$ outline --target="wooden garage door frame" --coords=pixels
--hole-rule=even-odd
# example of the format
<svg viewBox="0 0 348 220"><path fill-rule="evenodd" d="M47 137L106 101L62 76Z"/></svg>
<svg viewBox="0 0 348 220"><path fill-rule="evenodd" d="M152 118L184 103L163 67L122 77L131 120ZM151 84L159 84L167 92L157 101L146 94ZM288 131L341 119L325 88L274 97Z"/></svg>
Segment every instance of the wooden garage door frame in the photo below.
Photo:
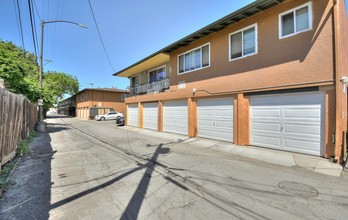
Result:
<svg viewBox="0 0 348 220"><path fill-rule="evenodd" d="M326 106L324 93L320 92L310 92L308 93L288 93L284 94L264 95L251 96L250 99L250 144L253 145L258 146L280 150L289 151L298 153L309 154L317 156L324 156L324 152L325 146L324 148L325 138L325 106ZM313 96L312 99L306 99L309 104L313 105L320 104L320 118L319 125L320 123L319 134L320 146L318 151L309 150L298 148L299 149L293 148L286 148L284 138L289 137L283 134L286 133L282 130L287 128L285 124L286 120L284 115L287 108L287 106L292 106L288 104L283 104L288 100L284 98L281 98L285 96L291 98L291 96L296 97L301 97L303 98ZM279 135L274 134L274 138L280 137L280 146L278 147L270 145L264 145L257 143L253 142L253 127L254 119L253 121L254 105L254 100L258 98L273 98L279 98L279 104L273 103L273 106L280 106L280 113L274 112L274 114L281 114L279 121L281 128L281 133L278 133ZM294 102L294 110L300 107L299 102ZM292 123L288 121L289 126ZM312 107L307 109L313 109ZM273 124L276 126L276 123ZM315 122L312 123L315 124Z"/></svg>
<svg viewBox="0 0 348 220"><path fill-rule="evenodd" d="M198 136L201 137L219 140L231 142L235 141L234 140L234 134L233 136L234 128L234 97L227 97L225 98L220 98L198 99L197 102L197 124ZM220 115L224 112L229 112L229 115ZM205 105L211 102L217 102L212 105ZM228 130L229 126L232 126L232 130ZM223 106L229 106L226 108L220 108ZM228 136L229 132L231 136ZM227 137L224 137L225 134ZM219 129L219 125L221 126Z"/></svg>
<svg viewBox="0 0 348 220"><path fill-rule="evenodd" d="M163 131L168 132L186 135L188 135L188 125L189 127L188 120L188 101L186 98L185 100L165 101L163 103ZM182 111L177 111L178 110L176 107L176 111L171 112L169 112L170 117L171 116L176 116L178 117L170 118L166 118L168 107L172 107L172 110L175 110L175 107L171 106L168 106L168 103L185 103L185 110L184 115ZM183 131L180 131L180 127L184 129ZM180 126L178 125L183 124L187 126ZM177 125L177 127L174 126Z"/></svg>
<svg viewBox="0 0 348 220"><path fill-rule="evenodd" d="M143 108L144 122L144 126L142 127L149 129L157 130L158 128L158 102L151 102L147 103L143 103ZM154 108L155 109L155 113L154 117L146 117L152 115L147 115L149 109L147 109L147 105L148 106L151 108L151 112ZM155 107L153 106L151 105L155 105Z"/></svg>

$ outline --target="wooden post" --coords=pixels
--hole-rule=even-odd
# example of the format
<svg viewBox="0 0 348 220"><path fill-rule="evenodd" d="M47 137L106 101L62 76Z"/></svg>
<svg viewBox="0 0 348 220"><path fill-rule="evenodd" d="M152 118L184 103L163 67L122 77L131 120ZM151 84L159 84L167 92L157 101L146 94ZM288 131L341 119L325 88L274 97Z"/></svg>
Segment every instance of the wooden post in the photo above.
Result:
<svg viewBox="0 0 348 220"><path fill-rule="evenodd" d="M0 79L0 88L5 88L5 86L4 79Z"/></svg>
<svg viewBox="0 0 348 220"><path fill-rule="evenodd" d="M163 101L158 101L158 128L157 128L159 132L162 132L163 130Z"/></svg>

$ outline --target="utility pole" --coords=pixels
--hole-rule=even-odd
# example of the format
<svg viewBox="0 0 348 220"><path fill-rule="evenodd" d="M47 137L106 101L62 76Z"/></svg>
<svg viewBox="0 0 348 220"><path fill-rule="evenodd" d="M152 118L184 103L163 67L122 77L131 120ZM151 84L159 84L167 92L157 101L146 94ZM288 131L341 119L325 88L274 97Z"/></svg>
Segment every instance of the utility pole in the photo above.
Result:
<svg viewBox="0 0 348 220"><path fill-rule="evenodd" d="M77 23L69 21L62 20L58 20L46 21L42 20L41 23L41 31L40 50L40 63L39 74L40 94L40 99L38 100L39 112L39 121L38 121L36 130L40 132L45 132L46 130L46 126L44 122L43 121L43 101L42 97L43 93L42 83L43 63L43 50L44 30L44 25L50 23L68 23L80 26L80 27L87 28L87 26Z"/></svg>

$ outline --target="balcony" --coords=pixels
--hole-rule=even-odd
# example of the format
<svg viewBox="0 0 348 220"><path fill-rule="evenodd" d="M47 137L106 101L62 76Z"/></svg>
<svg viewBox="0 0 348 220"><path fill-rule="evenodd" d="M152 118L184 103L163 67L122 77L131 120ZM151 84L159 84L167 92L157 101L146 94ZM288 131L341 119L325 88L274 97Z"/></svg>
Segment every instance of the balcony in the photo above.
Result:
<svg viewBox="0 0 348 220"><path fill-rule="evenodd" d="M169 89L170 83L168 78L162 80L146 84L133 87L131 87L130 92L130 96L134 96L144 94L151 94L155 93L162 92L167 89Z"/></svg>

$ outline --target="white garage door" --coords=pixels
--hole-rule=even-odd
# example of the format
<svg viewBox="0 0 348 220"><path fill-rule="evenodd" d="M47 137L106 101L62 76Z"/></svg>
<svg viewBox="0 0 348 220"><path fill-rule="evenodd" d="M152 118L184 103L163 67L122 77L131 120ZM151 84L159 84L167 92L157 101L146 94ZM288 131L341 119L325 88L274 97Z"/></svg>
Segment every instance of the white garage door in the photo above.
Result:
<svg viewBox="0 0 348 220"><path fill-rule="evenodd" d="M134 126L138 127L138 104L129 104L128 107L128 125Z"/></svg>
<svg viewBox="0 0 348 220"><path fill-rule="evenodd" d="M143 107L144 115L144 128L154 129L157 130L158 118L158 103L156 102L152 103L144 103Z"/></svg>
<svg viewBox="0 0 348 220"><path fill-rule="evenodd" d="M197 108L198 114L198 136L233 142L233 112L234 102L233 98L227 98L225 99L206 99L198 100L198 104Z"/></svg>
<svg viewBox="0 0 348 220"><path fill-rule="evenodd" d="M187 102L188 101L184 100L182 101L170 101L164 102L163 107L163 129L164 131L188 135L188 107Z"/></svg>
<svg viewBox="0 0 348 220"><path fill-rule="evenodd" d="M272 96L256 96L251 98L251 144L254 145L278 149L321 156L322 156L323 144L324 114L324 95L319 93L309 93L305 94L292 94Z"/></svg>

